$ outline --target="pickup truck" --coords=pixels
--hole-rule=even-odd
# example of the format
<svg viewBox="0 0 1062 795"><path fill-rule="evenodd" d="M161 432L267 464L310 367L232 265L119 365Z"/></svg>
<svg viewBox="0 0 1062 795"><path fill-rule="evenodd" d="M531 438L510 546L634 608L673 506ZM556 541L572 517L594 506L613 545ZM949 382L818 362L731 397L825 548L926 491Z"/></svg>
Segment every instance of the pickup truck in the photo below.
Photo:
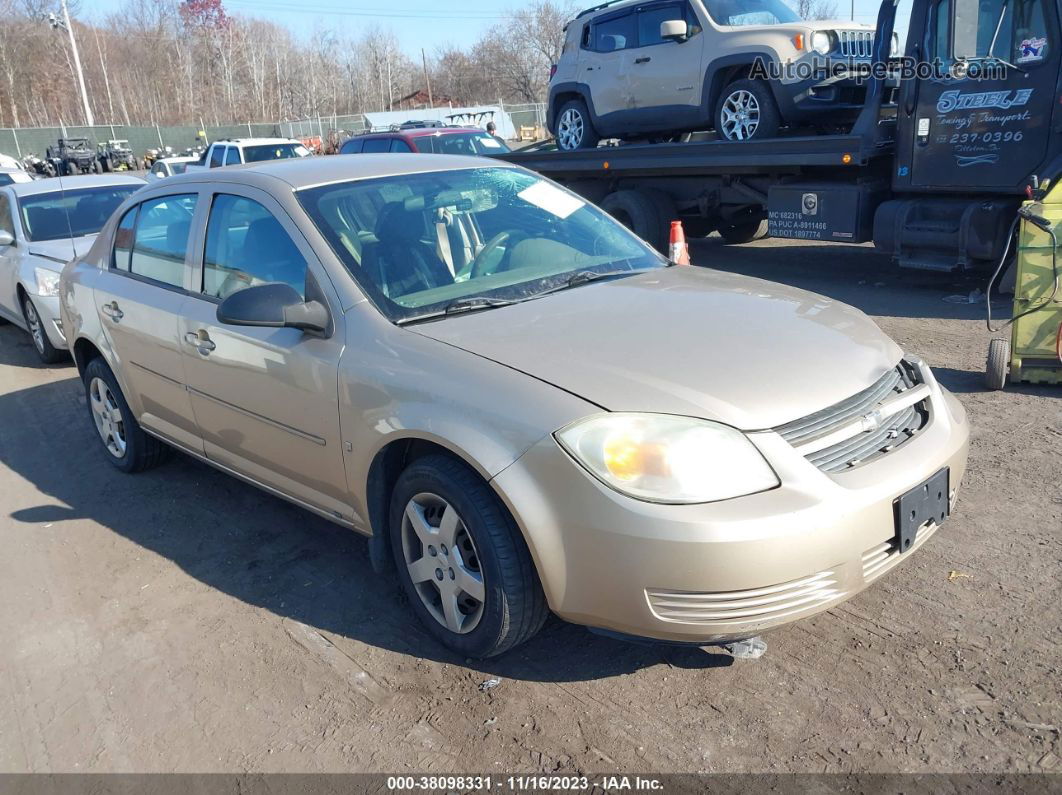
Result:
<svg viewBox="0 0 1062 795"><path fill-rule="evenodd" d="M283 138L247 138L243 139L222 139L212 143L197 163L188 165L186 171L221 167L262 161L310 156L311 152L299 141Z"/></svg>

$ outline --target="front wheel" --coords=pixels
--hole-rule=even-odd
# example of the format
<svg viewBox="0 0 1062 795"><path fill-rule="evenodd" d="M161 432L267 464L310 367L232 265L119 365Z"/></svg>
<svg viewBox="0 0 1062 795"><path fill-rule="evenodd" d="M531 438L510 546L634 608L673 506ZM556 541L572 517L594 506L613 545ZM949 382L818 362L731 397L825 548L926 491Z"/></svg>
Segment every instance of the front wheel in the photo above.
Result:
<svg viewBox="0 0 1062 795"><path fill-rule="evenodd" d="M44 364L53 364L61 361L67 357L66 351L59 349L52 345L44 326L44 321L42 321L31 299L27 295L22 302L23 315L28 329L39 357Z"/></svg>
<svg viewBox="0 0 1062 795"><path fill-rule="evenodd" d="M79 172L78 166L72 161L68 161L65 167L66 175L70 176L77 175Z"/></svg>
<svg viewBox="0 0 1062 795"><path fill-rule="evenodd" d="M542 627L549 610L528 548L509 512L479 475L462 461L443 455L430 455L413 462L400 476L392 494L389 525L393 554L404 591L423 625L443 644L462 655L481 658L497 655L528 640Z"/></svg>
<svg viewBox="0 0 1062 795"><path fill-rule="evenodd" d="M596 147L599 141L599 137L593 125L585 103L581 100L571 100L562 106L557 117L557 143L559 148L564 151L571 151Z"/></svg>
<svg viewBox="0 0 1062 795"><path fill-rule="evenodd" d="M780 116L769 88L762 80L742 79L729 84L723 91L715 112L715 130L720 137L729 141L743 141L770 138L777 135L781 122Z"/></svg>
<svg viewBox="0 0 1062 795"><path fill-rule="evenodd" d="M1007 380L1010 361L1010 341L1005 338L993 338L990 342L986 363L985 386L991 390L1000 390L1004 388Z"/></svg>
<svg viewBox="0 0 1062 795"><path fill-rule="evenodd" d="M121 471L131 473L145 470L157 466L165 459L169 448L157 439L145 433L134 418L114 375L102 358L95 358L85 367L84 380L89 413L108 460Z"/></svg>

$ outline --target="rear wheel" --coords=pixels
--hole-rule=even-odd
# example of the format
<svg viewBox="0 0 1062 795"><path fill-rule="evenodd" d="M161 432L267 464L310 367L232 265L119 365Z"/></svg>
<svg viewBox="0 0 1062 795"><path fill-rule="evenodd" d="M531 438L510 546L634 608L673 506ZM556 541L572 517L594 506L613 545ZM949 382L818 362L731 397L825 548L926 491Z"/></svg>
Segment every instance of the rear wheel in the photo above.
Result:
<svg viewBox="0 0 1062 795"><path fill-rule="evenodd" d="M478 474L463 462L445 455L431 455L414 461L400 476L392 494L390 509L390 529L392 549L402 585L411 605L429 632L445 645L465 656L490 657L511 649L535 635L548 616L548 608L529 552L520 532L504 505Z"/></svg>
<svg viewBox="0 0 1062 795"><path fill-rule="evenodd" d="M144 432L136 421L112 372L102 358L94 358L85 368L84 378L89 414L108 459L117 468L128 473L142 471L158 465L165 459L169 449L163 443Z"/></svg>
<svg viewBox="0 0 1062 795"><path fill-rule="evenodd" d="M674 203L666 193L652 189L638 190L627 189L608 194L600 204L603 209L660 252L667 253L670 239L670 221L679 219Z"/></svg>
<svg viewBox="0 0 1062 795"><path fill-rule="evenodd" d="M781 124L780 116L769 88L762 80L742 79L729 84L723 91L715 112L715 130L720 137L729 141L742 141L775 137Z"/></svg>
<svg viewBox="0 0 1062 795"><path fill-rule="evenodd" d="M993 338L990 342L987 358L985 377L985 386L991 390L1000 390L1005 387L1010 363L1010 341L1005 338Z"/></svg>
<svg viewBox="0 0 1062 795"><path fill-rule="evenodd" d="M586 105L581 99L567 101L560 109L557 116L557 145L563 152L596 147L599 141L599 136L594 128Z"/></svg>
<svg viewBox="0 0 1062 795"><path fill-rule="evenodd" d="M766 225L764 221L757 219L726 226L721 226L718 231L721 236L727 243L734 244L748 243L762 236L766 231Z"/></svg>
<svg viewBox="0 0 1062 795"><path fill-rule="evenodd" d="M42 362L49 364L54 364L66 358L66 352L53 346L49 339L41 319L31 299L26 295L22 302L23 315L36 350Z"/></svg>

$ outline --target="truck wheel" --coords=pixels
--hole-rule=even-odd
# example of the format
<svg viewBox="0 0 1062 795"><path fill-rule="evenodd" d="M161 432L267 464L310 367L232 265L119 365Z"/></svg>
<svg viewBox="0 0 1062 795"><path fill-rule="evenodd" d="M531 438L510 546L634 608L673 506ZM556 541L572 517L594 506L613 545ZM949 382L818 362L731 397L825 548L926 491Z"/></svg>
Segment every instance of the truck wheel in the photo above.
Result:
<svg viewBox="0 0 1062 795"><path fill-rule="evenodd" d="M750 242L761 236L761 230L765 231L765 223L760 220L753 220L727 226L721 226L718 231L724 241L730 244L742 244Z"/></svg>
<svg viewBox="0 0 1062 795"><path fill-rule="evenodd" d="M71 176L76 175L80 172L77 166L73 161L68 161L65 166L66 175Z"/></svg>
<svg viewBox="0 0 1062 795"><path fill-rule="evenodd" d="M670 221L678 219L674 204L666 194L652 189L642 190L626 189L611 193L605 197L600 206L614 218L628 228L658 251L665 253L669 250Z"/></svg>
<svg viewBox="0 0 1062 795"><path fill-rule="evenodd" d="M402 587L415 614L436 639L463 656L488 657L502 653L527 640L539 630L548 616L548 607L530 553L520 531L503 503L481 477L463 462L445 455L428 455L413 462L399 477L391 497L389 527L392 550Z"/></svg>
<svg viewBox="0 0 1062 795"><path fill-rule="evenodd" d="M720 137L729 141L757 140L776 136L781 122L780 116L769 88L765 82L751 79L741 79L730 84L723 91L715 112L715 130Z"/></svg>
<svg viewBox="0 0 1062 795"><path fill-rule="evenodd" d="M558 146L562 151L571 151L596 147L599 141L599 137L593 126L589 113L585 104L582 100L576 99L569 101L562 106L557 116L557 131L556 135Z"/></svg>
<svg viewBox="0 0 1062 795"><path fill-rule="evenodd" d="M990 342L987 358L985 377L985 386L990 390L1000 390L1004 388L1007 378L1010 359L1010 341L1005 338L993 338Z"/></svg>

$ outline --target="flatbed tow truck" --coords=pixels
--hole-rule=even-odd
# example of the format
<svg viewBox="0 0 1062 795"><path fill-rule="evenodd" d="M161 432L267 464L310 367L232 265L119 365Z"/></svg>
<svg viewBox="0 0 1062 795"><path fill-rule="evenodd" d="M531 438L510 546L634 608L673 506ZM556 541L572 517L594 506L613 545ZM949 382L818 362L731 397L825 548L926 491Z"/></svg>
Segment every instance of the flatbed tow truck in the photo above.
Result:
<svg viewBox="0 0 1062 795"><path fill-rule="evenodd" d="M891 78L904 63L889 56L898 0L884 0L879 10L872 62L891 65L868 76L865 106L849 132L737 142L711 140L670 143L633 143L573 151L517 151L503 158L545 175L603 207L660 250L667 251L668 220L681 219L689 237L718 232L732 244L753 240L766 220L770 236L851 243L871 241L903 267L937 270L991 270L1004 255L1015 228L1016 211L1032 189L1062 172L1061 0L914 0L904 57L911 76L900 80L894 103L885 103Z"/></svg>

